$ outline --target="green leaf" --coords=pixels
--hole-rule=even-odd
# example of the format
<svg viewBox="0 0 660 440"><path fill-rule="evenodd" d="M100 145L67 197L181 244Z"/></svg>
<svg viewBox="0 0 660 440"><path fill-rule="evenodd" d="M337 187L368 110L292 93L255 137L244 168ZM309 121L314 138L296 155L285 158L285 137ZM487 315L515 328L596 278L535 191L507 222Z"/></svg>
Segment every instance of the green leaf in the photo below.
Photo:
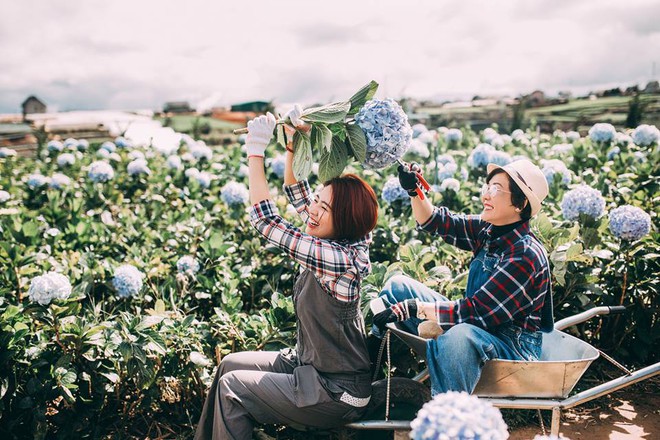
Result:
<svg viewBox="0 0 660 440"><path fill-rule="evenodd" d="M24 223L22 227L22 231L24 236L27 237L33 237L37 235L39 231L39 227L37 223L35 222L29 221L31 222Z"/></svg>
<svg viewBox="0 0 660 440"><path fill-rule="evenodd" d="M366 153L367 143L365 135L361 128L356 124L347 124L346 127L348 133L348 137L349 143L352 153L356 160L361 163L365 161L366 157Z"/></svg>
<svg viewBox="0 0 660 440"><path fill-rule="evenodd" d="M312 126L311 135L311 144L313 149L317 149L319 152L324 150L330 152L332 145L332 132L326 125L318 124Z"/></svg>
<svg viewBox="0 0 660 440"><path fill-rule="evenodd" d="M223 235L219 233L215 233L213 234L212 234L209 240L209 245L211 249L216 250L220 249L223 245L225 241Z"/></svg>
<svg viewBox="0 0 660 440"><path fill-rule="evenodd" d="M343 121L347 114L351 106L350 102L346 101L344 102L338 102L325 105L304 110L301 119L306 122L333 123Z"/></svg>
<svg viewBox="0 0 660 440"><path fill-rule="evenodd" d="M376 92L379 86L377 82L372 80L368 84L364 86L353 95L349 100L351 105L348 115L353 115L357 113L360 109L368 100L372 99Z"/></svg>
<svg viewBox="0 0 660 440"><path fill-rule="evenodd" d="M345 143L338 139L333 137L332 144L332 148L331 152L322 152L319 164L319 178L321 182L325 182L335 177L339 176L347 165L348 155L346 148Z"/></svg>
<svg viewBox="0 0 660 440"><path fill-rule="evenodd" d="M293 167L293 173L295 178L300 181L306 179L309 175L311 171L313 162L312 153L312 148L310 142L310 138L306 135L296 131L293 136L293 146L294 150Z"/></svg>
<svg viewBox="0 0 660 440"><path fill-rule="evenodd" d="M155 304L154 309L158 314L163 314L165 311L165 304L163 300L162 299L158 299Z"/></svg>

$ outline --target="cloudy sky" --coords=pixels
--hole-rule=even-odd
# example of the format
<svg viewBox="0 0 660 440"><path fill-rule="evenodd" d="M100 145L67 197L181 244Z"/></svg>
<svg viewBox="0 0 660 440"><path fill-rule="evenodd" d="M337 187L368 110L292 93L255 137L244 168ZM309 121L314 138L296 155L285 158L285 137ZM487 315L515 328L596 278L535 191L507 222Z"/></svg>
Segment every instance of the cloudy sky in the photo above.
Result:
<svg viewBox="0 0 660 440"><path fill-rule="evenodd" d="M656 0L453 0L402 1L380 0L275 1L165 0L24 0L3 2L0 18L0 113L19 112L22 100L34 93L49 105L49 110L94 109L160 109L165 101L186 100L201 108L260 99L308 104L345 99L372 78L381 84L378 96L444 99L499 94L517 95L539 89L553 93L563 89L579 94L599 88L644 84L660 71L660 3Z"/></svg>

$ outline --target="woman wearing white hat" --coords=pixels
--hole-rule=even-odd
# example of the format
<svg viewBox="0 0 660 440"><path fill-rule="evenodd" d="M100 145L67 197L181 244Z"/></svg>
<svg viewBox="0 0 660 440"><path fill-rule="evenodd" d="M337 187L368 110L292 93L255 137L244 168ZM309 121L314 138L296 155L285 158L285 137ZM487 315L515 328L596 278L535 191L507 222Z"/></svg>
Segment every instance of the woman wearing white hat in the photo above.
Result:
<svg viewBox="0 0 660 440"><path fill-rule="evenodd" d="M374 316L373 334L379 338L385 323L400 321L413 333L417 334L417 326L424 320L438 323L442 334L427 343L427 355L433 395L452 390L472 392L477 384L484 362L489 359L538 360L541 353L542 332L550 332L553 326L549 263L544 247L530 231L529 220L540 211L543 199L548 195L548 186L542 171L530 161L519 160L502 167L494 164L487 165L488 176L480 194L484 211L479 215L452 214L446 207L433 207L428 200L416 197L420 174L399 166L399 178L402 186L411 196L413 213L420 230L440 236L448 243L473 253L464 298L452 301L409 277L395 276L388 281L380 295L391 306Z"/></svg>

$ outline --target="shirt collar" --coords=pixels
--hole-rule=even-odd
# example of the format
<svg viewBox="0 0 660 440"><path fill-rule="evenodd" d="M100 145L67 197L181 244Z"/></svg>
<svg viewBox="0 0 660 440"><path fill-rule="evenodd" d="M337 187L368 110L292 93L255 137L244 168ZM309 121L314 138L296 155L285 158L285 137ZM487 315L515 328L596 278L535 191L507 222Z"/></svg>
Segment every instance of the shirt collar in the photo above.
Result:
<svg viewBox="0 0 660 440"><path fill-rule="evenodd" d="M530 233L530 221L525 221L512 230L496 238L491 239L491 236L493 225L488 225L485 230L487 243L489 249L496 248L500 249L509 246L519 238Z"/></svg>

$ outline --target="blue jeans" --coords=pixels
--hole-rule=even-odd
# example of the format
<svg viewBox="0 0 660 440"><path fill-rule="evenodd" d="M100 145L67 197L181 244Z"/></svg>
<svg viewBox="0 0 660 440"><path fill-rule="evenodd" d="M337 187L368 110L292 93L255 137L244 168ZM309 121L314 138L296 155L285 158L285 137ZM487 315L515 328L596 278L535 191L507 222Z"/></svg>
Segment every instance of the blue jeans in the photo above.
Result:
<svg viewBox="0 0 660 440"><path fill-rule="evenodd" d="M538 360L541 354L542 332L530 332L512 324L505 324L493 329L486 330L468 323L461 323L453 326L436 339L427 341L427 362L431 379L431 389L433 395L450 391L465 391L471 393L479 380L484 363L491 359L526 360L530 361ZM391 304L411 298L417 298L425 302L448 299L420 283L408 277L399 275L389 279L380 295ZM417 327L421 321L416 317L403 322L404 327L414 334L418 334ZM382 333L375 327L372 331L377 337L382 337Z"/></svg>

